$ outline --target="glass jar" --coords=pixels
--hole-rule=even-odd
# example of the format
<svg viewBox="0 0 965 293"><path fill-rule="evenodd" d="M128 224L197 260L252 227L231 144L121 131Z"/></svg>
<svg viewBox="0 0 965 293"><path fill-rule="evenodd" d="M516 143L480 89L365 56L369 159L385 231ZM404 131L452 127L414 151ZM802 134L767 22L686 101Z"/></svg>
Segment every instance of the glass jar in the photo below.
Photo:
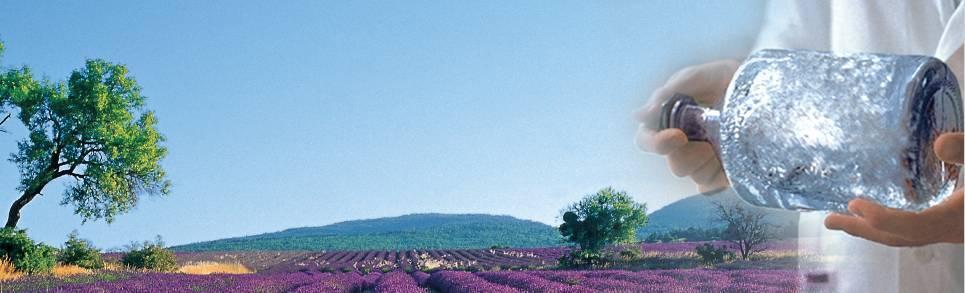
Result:
<svg viewBox="0 0 965 293"><path fill-rule="evenodd" d="M963 121L961 94L956 78L946 64L934 58L924 56L869 54L852 54L842 55L825 52L798 50L762 50L751 55L738 69L720 105L699 105L690 97L678 94L664 103L660 128L680 128L691 140L705 141L713 145L733 188L742 199L754 205L793 210L846 211L847 203L857 197L869 198L889 207L915 211L937 204L951 193L958 178L960 166L942 162L933 151L933 142L942 133L961 132Z"/></svg>

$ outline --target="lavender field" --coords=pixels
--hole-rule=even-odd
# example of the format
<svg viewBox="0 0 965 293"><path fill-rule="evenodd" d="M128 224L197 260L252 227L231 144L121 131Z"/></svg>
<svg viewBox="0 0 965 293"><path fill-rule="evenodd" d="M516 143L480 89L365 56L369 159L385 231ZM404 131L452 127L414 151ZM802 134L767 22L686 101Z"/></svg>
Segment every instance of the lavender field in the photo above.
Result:
<svg viewBox="0 0 965 293"><path fill-rule="evenodd" d="M674 270L651 270L634 272L621 270L601 270L561 271L547 270L484 272L470 272L450 270L437 271L430 274L419 271L408 273L399 270L386 273L372 272L364 275L358 272L336 273L310 271L240 275L193 275L169 273L124 273L107 280L92 278L88 282L60 281L45 279L31 279L5 284L5 291L18 292L260 292L426 292L430 291L447 292L796 292L799 281L796 270L737 270L678 269Z"/></svg>
<svg viewBox="0 0 965 293"><path fill-rule="evenodd" d="M615 264L612 268L596 270L558 270L556 258L568 252L568 248L436 250L410 251L281 252L180 253L176 256L181 264L204 262L240 263L256 272L251 274L224 274L196 275L177 273L139 272L124 270L101 270L89 274L66 277L32 276L2 283L3 292L156 292L162 289L166 292L796 292L801 279L795 267L796 249L790 242L769 243L756 257L746 261L733 261L713 266L699 265L692 250L701 243L643 244L644 257L636 261ZM116 255L106 254L107 260L116 259Z"/></svg>
<svg viewBox="0 0 965 293"><path fill-rule="evenodd" d="M722 166L734 163L714 152L713 121L705 121L705 140L687 139L667 123L681 108L672 103L687 93L707 106L728 99L731 77L750 70L739 66L774 15L761 1L629 1L614 3L579 1L395 1L5 1L0 8L0 152L8 159L0 167L4 226L0 227L0 292L808 292L843 283L850 272L829 271L852 261L829 253L822 228L802 221L801 211L755 206L728 183L754 179L776 189L782 176L731 178ZM934 1L946 21L947 1ZM791 79L766 79L761 85L778 85ZM753 174L798 172L794 168ZM808 136L827 129L806 127ZM807 237L818 236L813 250Z"/></svg>

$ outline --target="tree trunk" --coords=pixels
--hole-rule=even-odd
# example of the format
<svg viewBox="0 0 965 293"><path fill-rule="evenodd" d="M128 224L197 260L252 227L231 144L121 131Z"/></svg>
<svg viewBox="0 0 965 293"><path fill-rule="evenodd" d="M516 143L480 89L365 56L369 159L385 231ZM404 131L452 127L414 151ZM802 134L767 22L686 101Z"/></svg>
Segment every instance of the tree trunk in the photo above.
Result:
<svg viewBox="0 0 965 293"><path fill-rule="evenodd" d="M5 226L7 228L15 228L21 217L21 209L25 206L35 197L39 194L42 186L39 188L32 188L25 191L23 195L14 202L11 207L9 212L8 219Z"/></svg>
<svg viewBox="0 0 965 293"><path fill-rule="evenodd" d="M59 144L53 151L49 159L49 162L44 171L31 181L34 182L26 188L23 193L11 206L5 228L15 228L21 217L21 209L25 206L39 194L47 184L58 177L58 163L60 159L61 146Z"/></svg>

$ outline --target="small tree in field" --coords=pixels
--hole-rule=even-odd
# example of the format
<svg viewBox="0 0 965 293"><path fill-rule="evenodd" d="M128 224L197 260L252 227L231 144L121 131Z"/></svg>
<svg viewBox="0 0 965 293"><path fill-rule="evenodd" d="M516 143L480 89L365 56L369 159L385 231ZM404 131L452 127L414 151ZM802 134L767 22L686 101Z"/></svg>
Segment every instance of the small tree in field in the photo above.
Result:
<svg viewBox="0 0 965 293"><path fill-rule="evenodd" d="M60 262L65 264L74 265L89 269L98 269L102 268L104 264L99 250L92 245L90 241L80 238L76 230L74 230L68 235L68 239L65 243L58 257Z"/></svg>
<svg viewBox="0 0 965 293"><path fill-rule="evenodd" d="M169 272L177 270L176 257L170 250L166 249L160 235L159 234L154 242L146 241L141 244L133 243L129 246L129 251L123 255L121 262L124 265L131 268L143 269L164 272Z"/></svg>
<svg viewBox="0 0 965 293"><path fill-rule="evenodd" d="M727 204L719 203L715 203L716 211L718 219L726 224L726 227L722 234L722 239L726 240L734 244L737 248L742 259L747 260L761 245L769 240L771 226L763 220L765 216L763 212L752 210L738 203Z"/></svg>
<svg viewBox="0 0 965 293"><path fill-rule="evenodd" d="M607 244L620 243L633 243L636 238L636 230L646 225L648 220L646 213L646 205L635 202L625 191L617 191L608 187L594 194L585 196L582 200L568 207L563 214L564 223L559 226L559 231L568 241L578 244L583 252L600 252Z"/></svg>
<svg viewBox="0 0 965 293"><path fill-rule="evenodd" d="M16 227L21 217L21 210L39 195L49 183L59 178L70 180L60 204L73 206L75 213L87 220L104 219L110 223L116 215L126 212L137 204L139 196L143 194L168 194L170 184L159 162L167 155L167 149L161 145L165 138L156 130L157 120L153 112L144 109L145 97L141 95L139 85L129 74L125 66L95 59L86 61L85 67L74 71L66 81L55 82L35 79L30 69L25 67L0 71L0 114L12 112L28 131L27 137L18 142L18 150L10 159L20 170L19 194L11 205L5 227Z"/></svg>

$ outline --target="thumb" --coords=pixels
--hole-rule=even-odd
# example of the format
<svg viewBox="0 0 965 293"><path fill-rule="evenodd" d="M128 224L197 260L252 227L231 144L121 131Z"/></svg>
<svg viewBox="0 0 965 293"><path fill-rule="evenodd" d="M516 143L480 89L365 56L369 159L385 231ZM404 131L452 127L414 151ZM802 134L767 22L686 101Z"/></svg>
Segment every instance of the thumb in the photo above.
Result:
<svg viewBox="0 0 965 293"><path fill-rule="evenodd" d="M958 132L960 133L948 133L940 135L935 141L933 147L936 154L941 160L950 163L959 164L963 164L963 149L965 149L965 134Z"/></svg>

